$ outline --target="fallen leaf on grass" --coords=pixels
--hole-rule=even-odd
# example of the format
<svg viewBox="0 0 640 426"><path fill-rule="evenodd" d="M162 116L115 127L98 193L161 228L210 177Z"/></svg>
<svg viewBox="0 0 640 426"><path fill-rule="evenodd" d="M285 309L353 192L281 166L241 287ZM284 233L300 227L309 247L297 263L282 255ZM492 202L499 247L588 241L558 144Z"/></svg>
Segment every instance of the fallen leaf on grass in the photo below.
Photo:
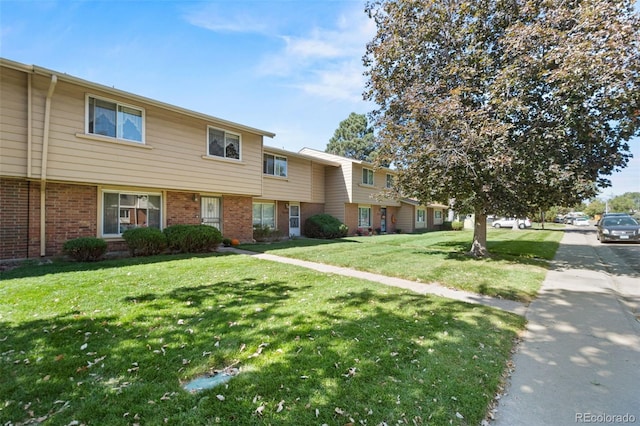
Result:
<svg viewBox="0 0 640 426"><path fill-rule="evenodd" d="M276 410L277 413L281 412L283 409L283 405L285 401L283 400L281 400L278 404Z"/></svg>

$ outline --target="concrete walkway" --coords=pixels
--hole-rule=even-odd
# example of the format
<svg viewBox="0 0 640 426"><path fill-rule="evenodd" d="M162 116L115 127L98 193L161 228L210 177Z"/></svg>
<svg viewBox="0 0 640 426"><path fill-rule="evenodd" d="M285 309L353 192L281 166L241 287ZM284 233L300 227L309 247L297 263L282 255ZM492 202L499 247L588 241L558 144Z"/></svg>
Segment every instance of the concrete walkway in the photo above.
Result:
<svg viewBox="0 0 640 426"><path fill-rule="evenodd" d="M499 402L492 425L501 426L600 424L640 424L640 324L635 317L640 299L640 276L631 269L607 272L607 257L613 254L607 247L594 248L595 234L568 230L565 234L538 298L532 302L527 311L528 327L513 360L515 367L506 393Z"/></svg>
<svg viewBox="0 0 640 426"><path fill-rule="evenodd" d="M233 249L234 252L253 256L260 259L295 265L322 272L363 279L409 290L421 294L432 294L451 299L477 304L481 304L497 308L522 315L526 313L526 305L519 302L491 297L445 287L435 284L420 283L408 280L380 275L346 268L290 258L263 253L257 253L243 250Z"/></svg>

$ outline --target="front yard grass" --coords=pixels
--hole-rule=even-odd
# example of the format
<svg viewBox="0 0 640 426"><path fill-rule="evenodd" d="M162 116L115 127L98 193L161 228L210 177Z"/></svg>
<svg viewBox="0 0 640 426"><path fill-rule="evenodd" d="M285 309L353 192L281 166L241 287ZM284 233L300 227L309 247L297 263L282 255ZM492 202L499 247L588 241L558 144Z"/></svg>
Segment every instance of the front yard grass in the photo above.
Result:
<svg viewBox="0 0 640 426"><path fill-rule="evenodd" d="M525 302L531 301L538 292L546 274L549 260L553 259L563 234L562 230L536 230L488 229L487 245L493 256L483 259L475 259L466 255L471 246L473 235L472 231L450 231L419 234L408 234L353 237L327 241L298 239L269 244L243 244L244 249L340 266L427 283L437 283L444 286L486 295Z"/></svg>
<svg viewBox="0 0 640 426"><path fill-rule="evenodd" d="M0 424L9 425L44 423L51 425L141 425L280 424L287 425L400 424L479 424L497 391L516 336L523 329L524 318L500 310L429 296L423 296L365 281L306 270L294 266L263 261L248 256L215 254L207 256L164 256L106 261L94 264L66 263L18 268L0 275ZM379 246L411 251L410 262L436 257L473 273L466 265L474 262L449 253L463 247L449 236L438 243L420 244L419 239L393 240ZM241 372L225 385L193 394L181 389L186 380L234 365ZM382 239L374 238L364 241L354 240L331 246L347 254L348 248L365 244L373 250ZM313 247L328 256L330 245Z"/></svg>

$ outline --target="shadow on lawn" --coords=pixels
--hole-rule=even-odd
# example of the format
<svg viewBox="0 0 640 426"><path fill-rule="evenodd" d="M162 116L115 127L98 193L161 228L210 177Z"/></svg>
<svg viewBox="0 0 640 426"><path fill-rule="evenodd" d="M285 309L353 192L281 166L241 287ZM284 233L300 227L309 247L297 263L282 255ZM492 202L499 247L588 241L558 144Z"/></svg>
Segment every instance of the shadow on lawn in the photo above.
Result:
<svg viewBox="0 0 640 426"><path fill-rule="evenodd" d="M471 243L456 242L440 243L428 247L424 249L413 249L412 253L419 255L432 255L441 256L451 260L466 261L479 261L483 262L502 261L507 261L522 264L538 266L544 266L553 258L560 243L547 241L519 241L488 241L487 246L490 256L482 258L477 258L470 255Z"/></svg>
<svg viewBox="0 0 640 426"><path fill-rule="evenodd" d="M230 252L212 252L214 253L195 254L191 253L183 254L167 254L144 257L129 257L103 260L95 262L81 262L57 260L51 263L39 264L38 261L24 261L22 265L14 269L0 272L0 279L9 279L44 276L51 274L81 271L93 271L139 265L169 262L184 259L226 256L234 254Z"/></svg>
<svg viewBox="0 0 640 426"><path fill-rule="evenodd" d="M301 302L312 287L247 279L201 286L183 287L162 293L125 296L126 317L110 313L69 311L50 318L35 319L16 324L0 323L0 377L0 394L6 405L0 411L0 424L31 421L42 417L57 424L90 423L98 418L102 424L187 424L233 423L238 424L275 424L346 423L350 417L373 424L404 418L415 421L432 416L433 423L446 424L460 410L471 425L479 423L495 390L515 333L504 332L496 324L513 323L514 316L486 308L410 294L382 295L365 288ZM180 384L193 376L234 364L242 371L224 387L193 395L181 390ZM491 351L492 356L471 357L479 351ZM418 395L428 405L423 407L410 395ZM266 408L260 417L255 411L262 403ZM276 410L279 401L284 401L285 410ZM214 395L224 394L226 403Z"/></svg>

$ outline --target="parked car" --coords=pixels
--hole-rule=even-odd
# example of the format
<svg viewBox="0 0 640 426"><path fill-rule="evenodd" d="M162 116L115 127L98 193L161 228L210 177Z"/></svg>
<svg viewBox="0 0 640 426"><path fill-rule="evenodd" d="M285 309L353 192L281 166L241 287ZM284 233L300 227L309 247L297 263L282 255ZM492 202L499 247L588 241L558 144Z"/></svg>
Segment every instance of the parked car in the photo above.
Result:
<svg viewBox="0 0 640 426"><path fill-rule="evenodd" d="M493 221L492 226L495 228L512 228L517 223L518 228L523 229L533 226L528 218L523 219L502 217Z"/></svg>
<svg viewBox="0 0 640 426"><path fill-rule="evenodd" d="M631 217L631 215L627 213L603 213L601 217L600 221L606 217ZM597 224L596 225L597 227Z"/></svg>
<svg viewBox="0 0 640 426"><path fill-rule="evenodd" d="M631 241L640 242L640 223L628 215L626 216L608 216L601 219L597 225L597 239L604 243L611 241Z"/></svg>
<svg viewBox="0 0 640 426"><path fill-rule="evenodd" d="M573 224L575 218L584 216L586 215L582 212L571 212L564 216L564 223L567 224Z"/></svg>
<svg viewBox="0 0 640 426"><path fill-rule="evenodd" d="M589 218L585 216L581 217L577 217L573 219L573 223L571 224L578 226L589 226L590 224Z"/></svg>

